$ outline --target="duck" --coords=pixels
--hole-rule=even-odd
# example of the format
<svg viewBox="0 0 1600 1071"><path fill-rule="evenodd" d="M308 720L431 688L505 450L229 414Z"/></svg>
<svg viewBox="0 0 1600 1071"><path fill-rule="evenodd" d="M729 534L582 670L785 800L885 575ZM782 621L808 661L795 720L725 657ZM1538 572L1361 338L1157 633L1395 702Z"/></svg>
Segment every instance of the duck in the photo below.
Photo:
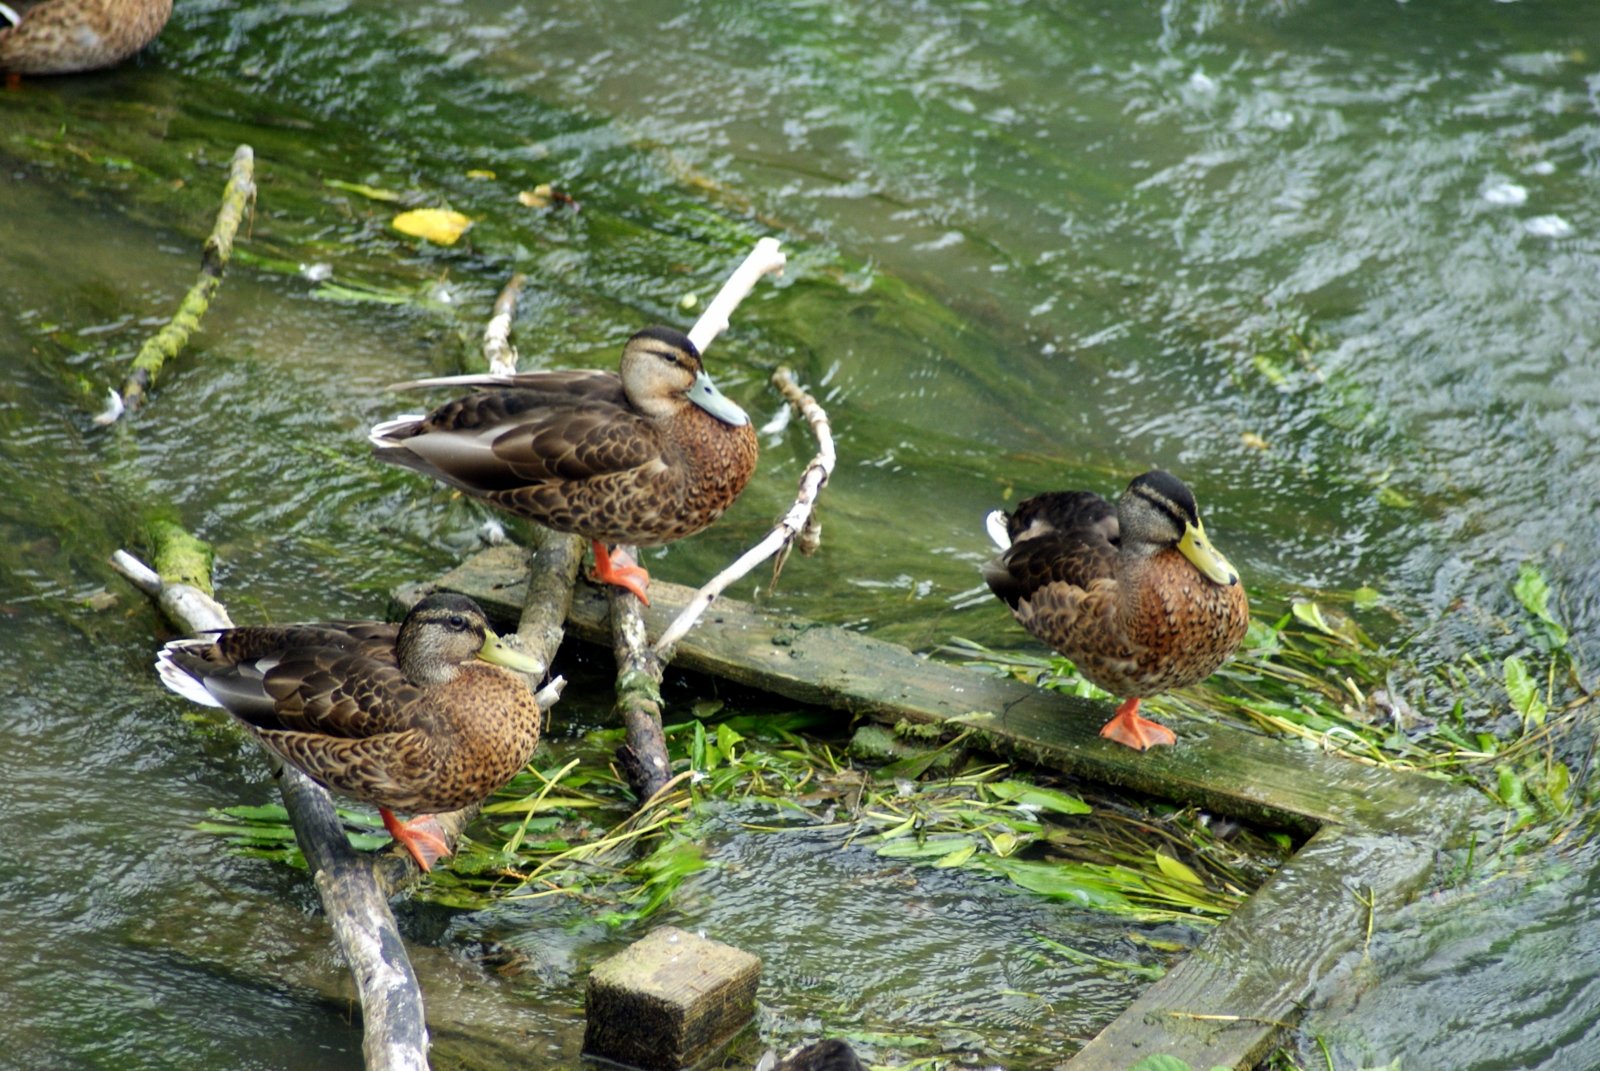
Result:
<svg viewBox="0 0 1600 1071"><path fill-rule="evenodd" d="M627 589L648 605L648 572L611 546L658 546L695 534L713 523L737 498L754 472L759 445L747 412L715 388L690 337L672 328L654 325L632 335L623 347L618 370L565 370L424 379L396 387L467 386L477 389L424 415L404 416L375 425L368 434L377 459L414 469L510 513L588 540L593 546L595 580Z"/></svg>
<svg viewBox="0 0 1600 1071"><path fill-rule="evenodd" d="M458 594L434 593L419 601L399 624L355 621L236 627L167 643L157 657L157 671L167 688L196 703L226 710L266 749L328 789L376 806L387 830L425 872L450 849L432 829L431 815L476 804L511 780L529 761L539 738L542 714L524 673L541 673L540 663L500 642L476 601ZM395 817L396 810L418 815L409 824Z"/></svg>
<svg viewBox="0 0 1600 1071"><path fill-rule="evenodd" d="M1177 742L1173 731L1139 715L1140 698L1204 680L1234 653L1248 627L1248 601L1237 571L1206 536L1193 492L1173 474L1156 469L1135 477L1114 505L1091 491L1052 491L1022 501L1013 512L993 511L985 524L1001 553L981 568L986 583L1029 633L1072 661L1086 680L1124 700L1099 735L1140 751Z"/></svg>
<svg viewBox="0 0 1600 1071"><path fill-rule="evenodd" d="M113 66L136 54L156 38L170 18L173 0L11 0L10 6L0 2L0 70L9 76L66 74Z"/></svg>

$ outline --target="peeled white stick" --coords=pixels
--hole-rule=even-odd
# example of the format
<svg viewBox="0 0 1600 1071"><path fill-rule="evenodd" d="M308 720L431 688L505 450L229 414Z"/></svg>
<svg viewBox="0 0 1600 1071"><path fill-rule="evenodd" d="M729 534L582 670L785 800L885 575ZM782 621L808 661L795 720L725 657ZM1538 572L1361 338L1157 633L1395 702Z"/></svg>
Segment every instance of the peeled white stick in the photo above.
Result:
<svg viewBox="0 0 1600 1071"><path fill-rule="evenodd" d="M521 273L516 273L508 281L494 304L492 316L485 328L482 349L487 360L489 374L512 375L517 372L518 355L509 338L512 325L516 315L517 303L527 277Z"/></svg>
<svg viewBox="0 0 1600 1071"><path fill-rule="evenodd" d="M761 277L767 274L781 274L786 262L786 255L780 251L778 239L766 237L758 240L753 250L730 276L688 333L690 339L700 353L704 354L712 341L728 327L732 312L752 290Z"/></svg>
<svg viewBox="0 0 1600 1071"><path fill-rule="evenodd" d="M799 537L811 519L819 492L827 482L835 465L836 457L829 419L824 409L796 384L790 371L780 367L771 379L808 421L818 441L819 450L802 474L796 499L792 507L762 540L700 588L657 640L653 649L664 657L667 650L687 633L721 592Z"/></svg>

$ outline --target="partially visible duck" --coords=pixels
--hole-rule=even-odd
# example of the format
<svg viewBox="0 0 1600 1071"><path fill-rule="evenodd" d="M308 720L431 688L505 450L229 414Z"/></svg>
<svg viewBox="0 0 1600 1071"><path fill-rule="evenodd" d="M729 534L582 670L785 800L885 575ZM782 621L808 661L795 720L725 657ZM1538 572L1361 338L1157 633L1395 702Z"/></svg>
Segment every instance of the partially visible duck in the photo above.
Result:
<svg viewBox="0 0 1600 1071"><path fill-rule="evenodd" d="M1137 749L1176 742L1172 731L1139 715L1139 698L1197 682L1213 673L1240 645L1248 624L1248 602L1236 571L1206 537L1192 492L1175 476L1157 469L1134 478L1115 505L1087 491L1049 492L1023 501L1012 514L991 512L986 527L1003 552L982 568L985 581L1030 633L1073 661L1084 678L1125 700L1100 735Z"/></svg>
<svg viewBox="0 0 1600 1071"><path fill-rule="evenodd" d="M448 847L422 823L401 823L392 810L424 815L458 809L479 802L512 779L528 762L539 737L541 713L523 672L539 672L537 661L501 645L476 602L458 594L434 594L418 602L401 624L341 621L312 624L241 627L168 643L157 657L158 672L168 688L195 702L228 710L267 749L329 789L377 806L386 828L425 871Z"/></svg>
<svg viewBox="0 0 1600 1071"><path fill-rule="evenodd" d="M608 549L607 544L659 545L692 535L711 524L734 502L755 469L758 442L747 413L714 387L690 338L674 329L656 326L638 332L624 344L619 371L551 371L424 380L407 386L464 385L479 389L424 416L408 416L376 425L369 434L378 459L415 469L507 511L593 542L597 580L622 586L647 602L647 571Z"/></svg>
<svg viewBox="0 0 1600 1071"><path fill-rule="evenodd" d="M156 38L170 17L173 0L11 0L0 3L0 71L12 76L65 74L112 66L134 55Z"/></svg>

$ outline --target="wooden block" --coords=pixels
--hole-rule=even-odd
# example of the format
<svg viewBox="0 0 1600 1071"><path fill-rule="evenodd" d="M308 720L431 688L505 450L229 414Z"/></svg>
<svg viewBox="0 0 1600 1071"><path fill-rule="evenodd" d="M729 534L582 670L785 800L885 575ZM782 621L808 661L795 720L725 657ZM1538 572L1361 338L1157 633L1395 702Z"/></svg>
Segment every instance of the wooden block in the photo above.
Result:
<svg viewBox="0 0 1600 1071"><path fill-rule="evenodd" d="M651 1071L677 1071L699 1063L729 1040L753 1018L761 961L754 954L666 925L595 966L589 974L584 1054Z"/></svg>

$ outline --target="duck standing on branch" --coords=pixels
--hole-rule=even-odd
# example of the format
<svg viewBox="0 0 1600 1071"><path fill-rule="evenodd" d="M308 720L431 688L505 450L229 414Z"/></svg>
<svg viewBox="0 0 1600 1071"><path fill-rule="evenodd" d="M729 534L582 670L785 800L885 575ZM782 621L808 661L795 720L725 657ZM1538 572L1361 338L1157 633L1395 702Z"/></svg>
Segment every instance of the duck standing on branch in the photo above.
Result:
<svg viewBox="0 0 1600 1071"><path fill-rule="evenodd" d="M422 416L407 416L377 425L370 434L376 458L423 472L502 509L561 532L577 534L593 543L597 580L626 588L647 603L648 572L623 556L611 554L606 544L659 545L692 535L715 521L743 490L757 463L757 439L748 415L713 386L689 337L673 329L656 325L634 334L624 346L619 371L550 371L423 380L403 386L467 385L479 390Z"/></svg>
<svg viewBox="0 0 1600 1071"><path fill-rule="evenodd" d="M158 672L168 688L195 702L228 710L265 748L327 788L377 806L386 828L426 872L449 847L422 822L401 823L391 810L430 815L476 804L512 779L529 761L540 734L541 711L523 673L541 671L536 661L501 644L475 601L460 595L434 594L418 602L399 626L377 622L348 622L235 628L166 644L157 659Z"/></svg>
<svg viewBox="0 0 1600 1071"><path fill-rule="evenodd" d="M112 66L134 55L156 38L170 17L173 0L3 0L0 4L0 71L10 76L67 74Z"/></svg>
<svg viewBox="0 0 1600 1071"><path fill-rule="evenodd" d="M988 532L1003 552L982 568L985 581L1029 632L1072 661L1083 676L1098 687L1126 699L1099 735L1140 750L1177 740L1169 729L1138 716L1140 697L1195 683L1210 675L1239 647L1248 626L1248 602L1236 570L1207 540L1191 490L1173 475L1156 469L1135 478L1114 506L1098 495L1082 491L1049 492L1023 501L1011 515L996 510L987 517Z"/></svg>

